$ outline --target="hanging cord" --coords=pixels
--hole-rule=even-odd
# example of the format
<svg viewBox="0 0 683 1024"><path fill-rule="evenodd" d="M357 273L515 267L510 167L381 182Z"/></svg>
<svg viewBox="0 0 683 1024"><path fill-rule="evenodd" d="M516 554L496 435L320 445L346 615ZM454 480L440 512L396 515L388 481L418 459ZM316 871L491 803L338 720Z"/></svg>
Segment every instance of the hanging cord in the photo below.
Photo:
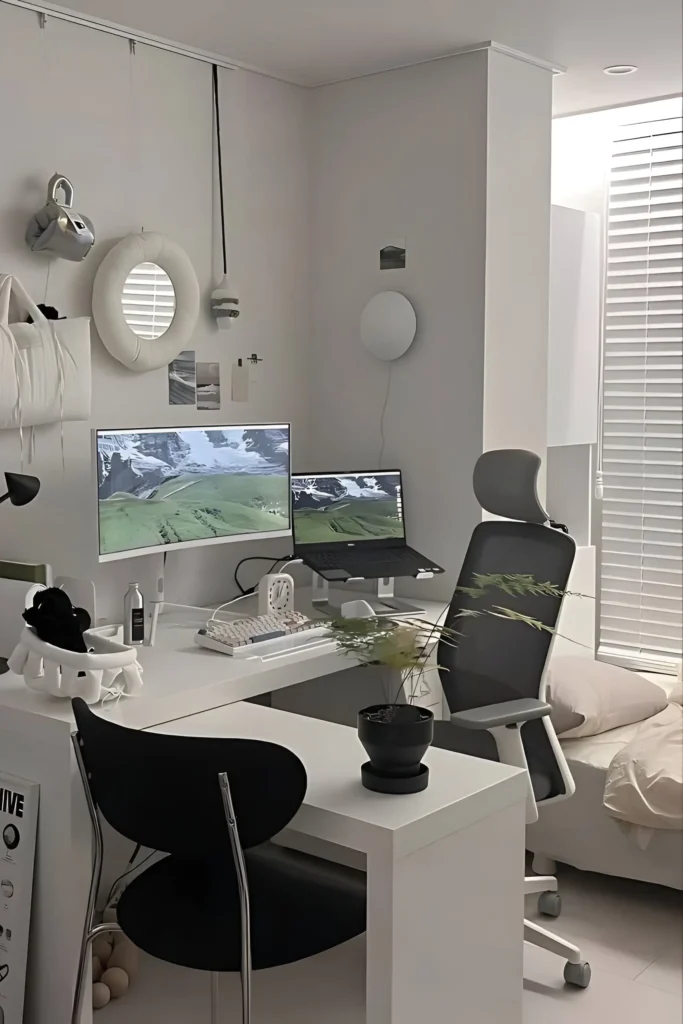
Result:
<svg viewBox="0 0 683 1024"><path fill-rule="evenodd" d="M224 191L223 182L223 169L221 135L219 95L218 66L213 63L212 70L213 92L216 133L219 186L221 228L222 257L223 261L223 275L227 276L227 252L225 222Z"/></svg>
<svg viewBox="0 0 683 1024"><path fill-rule="evenodd" d="M384 422L390 395L392 375L393 365L393 361L389 365L387 380L386 391L380 419L380 432L381 444L378 462L378 468L381 469L385 447L385 440Z"/></svg>
<svg viewBox="0 0 683 1024"><path fill-rule="evenodd" d="M64 349L60 341L55 324L53 320L48 321L54 343L57 358L58 374L58 390L60 406L60 440L62 465L63 475L65 472L64 418L65 371L65 356Z"/></svg>
<svg viewBox="0 0 683 1024"><path fill-rule="evenodd" d="M45 288L43 301L44 305L48 305L48 296L50 281L51 273L51 269L53 261L54 260L50 259L47 266L47 270Z"/></svg>

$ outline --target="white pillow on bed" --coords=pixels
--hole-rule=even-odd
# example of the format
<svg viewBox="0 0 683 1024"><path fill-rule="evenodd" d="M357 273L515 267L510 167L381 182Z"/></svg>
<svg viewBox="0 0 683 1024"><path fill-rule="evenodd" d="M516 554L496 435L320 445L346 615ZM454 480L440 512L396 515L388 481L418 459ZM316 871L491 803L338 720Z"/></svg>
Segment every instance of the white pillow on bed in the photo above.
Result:
<svg viewBox="0 0 683 1024"><path fill-rule="evenodd" d="M551 721L557 734L569 738L596 735L613 729L642 721L662 711L668 704L667 696L663 689L634 671L580 656L555 657L551 662L546 697L552 708Z"/></svg>

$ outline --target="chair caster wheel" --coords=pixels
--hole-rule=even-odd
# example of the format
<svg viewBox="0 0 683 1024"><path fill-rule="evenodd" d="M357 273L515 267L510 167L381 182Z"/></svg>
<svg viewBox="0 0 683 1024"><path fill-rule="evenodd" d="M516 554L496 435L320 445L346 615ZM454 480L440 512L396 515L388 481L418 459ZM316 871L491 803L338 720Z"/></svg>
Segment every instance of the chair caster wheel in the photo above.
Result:
<svg viewBox="0 0 683 1024"><path fill-rule="evenodd" d="M556 918L560 916L562 908L562 900L561 895L557 892L547 891L540 894L538 901L538 910L540 914L547 917Z"/></svg>
<svg viewBox="0 0 683 1024"><path fill-rule="evenodd" d="M584 989L588 987L591 979L591 968L589 962L583 962L575 963L566 963L564 970L564 979L567 984Z"/></svg>

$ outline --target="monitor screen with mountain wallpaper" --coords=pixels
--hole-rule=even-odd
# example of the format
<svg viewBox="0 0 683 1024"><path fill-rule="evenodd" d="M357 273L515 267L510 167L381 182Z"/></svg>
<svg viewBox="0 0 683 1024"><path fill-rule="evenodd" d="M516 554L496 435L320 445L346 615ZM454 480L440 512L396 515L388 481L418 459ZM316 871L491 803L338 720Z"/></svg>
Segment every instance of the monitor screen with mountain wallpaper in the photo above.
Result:
<svg viewBox="0 0 683 1024"><path fill-rule="evenodd" d="M295 545L299 547L309 545L328 546L335 543L390 542L403 541L405 537L401 476L400 471L378 471L363 473L329 473L314 475L295 475L292 479L292 501Z"/></svg>
<svg viewBox="0 0 683 1024"><path fill-rule="evenodd" d="M283 537L291 535L290 464L289 425L268 424L203 428L150 428L135 430L99 430L95 432L98 494L99 558L104 561L171 549L246 539Z"/></svg>

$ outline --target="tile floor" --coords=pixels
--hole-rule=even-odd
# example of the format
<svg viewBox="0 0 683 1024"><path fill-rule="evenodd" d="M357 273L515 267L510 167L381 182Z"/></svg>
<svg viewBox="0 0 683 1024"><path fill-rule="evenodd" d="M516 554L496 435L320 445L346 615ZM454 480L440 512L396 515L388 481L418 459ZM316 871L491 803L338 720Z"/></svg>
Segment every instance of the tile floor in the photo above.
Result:
<svg viewBox="0 0 683 1024"><path fill-rule="evenodd" d="M556 930L579 945L594 969L590 987L584 991L565 987L562 977L563 962L546 951L525 947L524 1024L603 1024L612 1020L624 1024L683 1024L683 900L680 893L644 884L592 875L560 867L560 888L563 898L563 913L555 923L544 918L545 926ZM364 946L362 938L314 959L302 970L301 964L268 973L268 985L263 975L256 977L254 1018L260 1024L363 1024L363 974ZM190 1020L199 1024L208 1023L208 980L201 973L178 970L147 957L127 998L96 1013L95 1024L180 1024ZM226 976L222 981L221 1003L225 1006L224 1020L239 1020L236 979ZM527 916L535 918L535 900L529 897ZM303 989L306 994L305 1009L298 997Z"/></svg>
<svg viewBox="0 0 683 1024"><path fill-rule="evenodd" d="M591 986L585 992L564 986L557 958L545 951L525 947L524 1024L602 1024L609 1019L623 1024L683 1024L683 899L680 892L659 887L580 872L560 866L558 873L563 901L562 915L555 922L543 918L544 927L553 929L579 946L592 968ZM541 921L535 911L535 898L529 896L526 916Z"/></svg>

